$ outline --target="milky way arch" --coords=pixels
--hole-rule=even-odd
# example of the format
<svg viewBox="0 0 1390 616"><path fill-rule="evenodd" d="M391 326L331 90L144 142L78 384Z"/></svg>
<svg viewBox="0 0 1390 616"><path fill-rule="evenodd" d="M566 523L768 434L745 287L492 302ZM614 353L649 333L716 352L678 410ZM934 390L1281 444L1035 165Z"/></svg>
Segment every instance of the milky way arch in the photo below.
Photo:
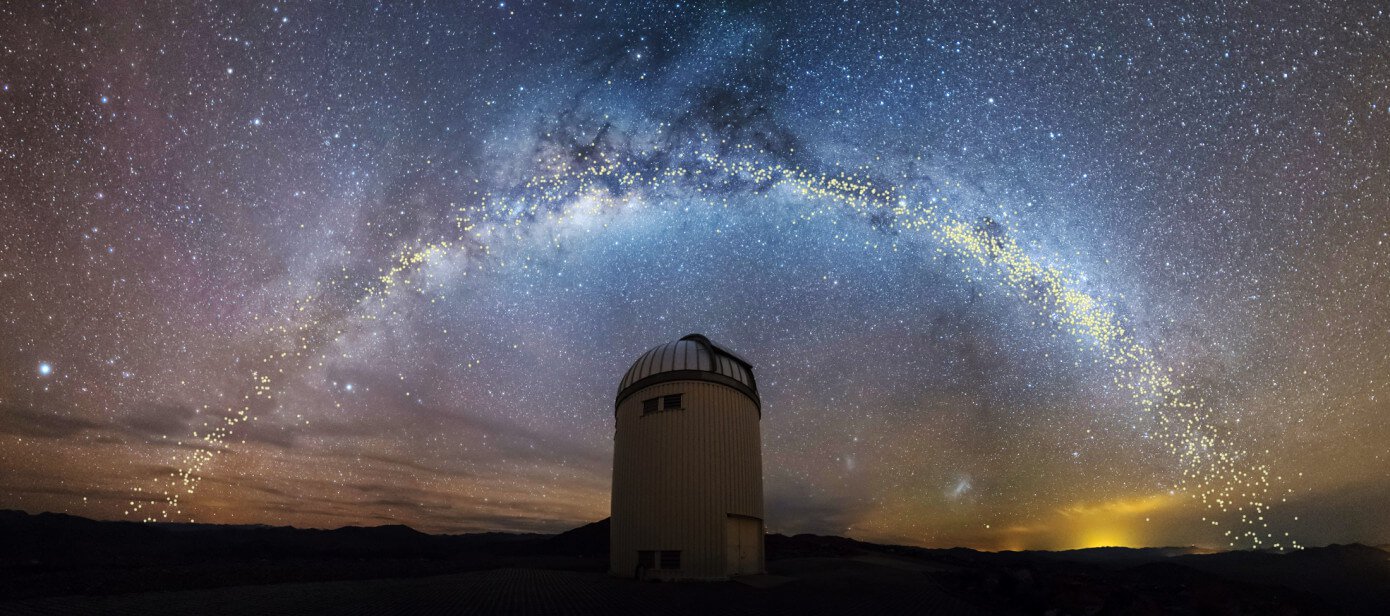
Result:
<svg viewBox="0 0 1390 616"><path fill-rule="evenodd" d="M1179 375L1160 365L1151 349L1138 341L1109 304L1085 291L1063 267L1033 258L1008 227L990 219L967 220L954 213L945 197L917 197L900 188L845 174L819 175L787 164L761 163L754 148L733 148L730 156L701 151L687 157L642 159L587 152L546 161L551 172L528 179L506 195L479 193L472 204L457 208L448 224L451 234L405 245L368 280L347 269L316 283L314 292L298 300L265 332L281 342L248 368L251 385L241 404L218 410L222 417L192 434L189 451L176 462L177 471L155 486L149 500L133 502L127 513L151 521L182 518L181 498L195 493L204 469L228 446L238 426L273 408L279 380L297 367L313 360L320 349L340 335L345 320L380 318L367 308L397 293L435 294L441 286L428 275L427 266L458 257L485 264L494 239L524 232L528 223L615 211L673 186L692 192L710 206L727 205L729 193L790 191L806 205L798 214L806 219L849 214L888 233L930 237L938 254L956 258L963 276L988 282L1027 303L1056 329L1066 333L1109 367L1113 380L1153 422L1155 436L1175 459L1182 476L1177 487L1207 508L1206 522L1220 528L1230 545L1284 550L1302 548L1287 532L1277 532L1266 519L1272 501L1283 501L1291 490L1279 490L1268 466L1237 444L1227 427L1214 420L1206 404L1179 385Z"/></svg>

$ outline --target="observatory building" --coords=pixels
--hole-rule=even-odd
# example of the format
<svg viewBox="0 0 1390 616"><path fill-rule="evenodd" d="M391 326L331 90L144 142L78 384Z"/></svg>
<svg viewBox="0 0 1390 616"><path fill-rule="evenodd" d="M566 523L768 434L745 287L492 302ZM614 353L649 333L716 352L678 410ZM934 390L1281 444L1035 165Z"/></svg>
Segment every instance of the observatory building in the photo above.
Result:
<svg viewBox="0 0 1390 616"><path fill-rule="evenodd" d="M639 357L622 379L615 403L616 427L614 447L610 551L611 575L644 579L717 580L736 575L764 572L764 532L760 426L761 402L750 364L702 335L694 334L654 348Z"/></svg>

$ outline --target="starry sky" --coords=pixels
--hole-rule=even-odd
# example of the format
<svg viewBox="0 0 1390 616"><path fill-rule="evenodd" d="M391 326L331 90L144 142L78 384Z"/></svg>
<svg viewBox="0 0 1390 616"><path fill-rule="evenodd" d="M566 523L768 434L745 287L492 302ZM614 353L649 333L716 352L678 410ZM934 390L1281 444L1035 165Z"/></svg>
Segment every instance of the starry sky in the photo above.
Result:
<svg viewBox="0 0 1390 616"><path fill-rule="evenodd" d="M1002 549L1161 545L1237 546L1227 529L1244 523L1271 547L1390 539L1390 185L1390 6L1368 2L1191 6L1078 2L503 2L481 3L56 3L0 6L0 507L117 519L335 526L404 523L429 532L559 531L607 516L616 383L643 350L697 331L752 361L761 388L767 528L921 545Z"/></svg>

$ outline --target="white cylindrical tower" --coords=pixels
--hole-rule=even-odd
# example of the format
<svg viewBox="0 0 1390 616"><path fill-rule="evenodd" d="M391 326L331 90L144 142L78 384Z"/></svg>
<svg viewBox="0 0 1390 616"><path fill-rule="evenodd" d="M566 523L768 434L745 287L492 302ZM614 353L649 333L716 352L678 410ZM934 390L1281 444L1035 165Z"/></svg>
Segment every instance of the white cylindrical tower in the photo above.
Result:
<svg viewBox="0 0 1390 616"><path fill-rule="evenodd" d="M610 568L612 575L647 579L720 580L736 575L764 572L764 536L760 425L761 402L749 362L700 335L694 334L649 350L635 362L621 381L615 404L616 423L611 511Z"/></svg>

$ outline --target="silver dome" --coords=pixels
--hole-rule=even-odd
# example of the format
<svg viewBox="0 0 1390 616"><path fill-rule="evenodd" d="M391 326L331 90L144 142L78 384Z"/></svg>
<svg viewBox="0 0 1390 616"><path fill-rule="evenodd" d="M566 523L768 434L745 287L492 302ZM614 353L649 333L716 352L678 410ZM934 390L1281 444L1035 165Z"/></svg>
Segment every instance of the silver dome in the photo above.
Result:
<svg viewBox="0 0 1390 616"><path fill-rule="evenodd" d="M715 344L706 337L699 334L690 334L678 340L654 347L638 358L627 372L620 383L615 407L637 390L662 382L680 380L700 380L718 382L734 388L748 396L760 408L761 404L751 366L748 362L732 352Z"/></svg>

